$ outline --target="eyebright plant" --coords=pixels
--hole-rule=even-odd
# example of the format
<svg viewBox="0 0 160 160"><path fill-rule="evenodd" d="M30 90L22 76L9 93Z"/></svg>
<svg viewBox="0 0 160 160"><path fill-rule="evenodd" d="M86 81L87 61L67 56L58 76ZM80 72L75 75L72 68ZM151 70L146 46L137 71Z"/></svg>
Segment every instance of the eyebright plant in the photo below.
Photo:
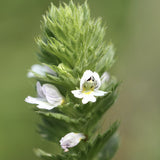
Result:
<svg viewBox="0 0 160 160"><path fill-rule="evenodd" d="M104 42L105 28L102 24L102 20L99 18L95 20L91 18L90 11L86 1L83 5L75 4L71 0L68 5L64 3L60 4L58 8L52 4L47 13L43 16L43 20L41 25L42 33L36 40L39 48L38 57L41 63L33 65L29 71L28 77L36 79L36 84L37 96L33 97L29 96L24 100L28 103L35 104L34 108L36 113L41 116L42 120L39 125L39 132L43 138L57 144L57 147L53 148L53 153L48 153L40 149L36 149L35 151L38 156L45 160L110 160L115 153L118 147L118 138L115 133L119 125L119 122L115 122L103 133L101 133L101 123L102 117L113 104L117 97L117 88L118 84L116 80L112 75L108 73L115 61L114 58L114 48L111 42L107 44Z"/></svg>

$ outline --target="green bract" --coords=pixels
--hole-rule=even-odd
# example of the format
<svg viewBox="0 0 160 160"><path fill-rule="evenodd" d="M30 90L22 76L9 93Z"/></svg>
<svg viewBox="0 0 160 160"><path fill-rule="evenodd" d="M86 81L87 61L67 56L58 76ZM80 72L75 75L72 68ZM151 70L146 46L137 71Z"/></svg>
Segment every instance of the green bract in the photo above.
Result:
<svg viewBox="0 0 160 160"><path fill-rule="evenodd" d="M43 123L39 125L39 131L42 136L52 142L57 143L61 151L56 154L47 153L39 149L36 150L37 155L42 158L48 160L108 160L112 158L118 147L118 138L114 135L119 125L118 122L113 123L105 133L100 133L97 128L100 128L99 123L105 112L110 108L117 98L117 88L118 84L116 80L111 76L109 80L104 82L100 89L107 92L104 96L98 97L94 103L90 102L84 105L81 100L75 97L70 91L80 89L80 80L86 70L90 70L93 72L97 72L100 76L111 68L114 62L114 49L111 43L107 44L104 42L105 28L102 24L102 19L91 19L90 12L86 1L83 5L75 5L71 0L68 5L64 3L57 8L52 3L49 10L44 17L41 25L42 29L42 35L36 40L40 50L38 56L41 63L54 71L55 75L48 73L50 72L43 73L43 75L33 72L34 78L43 84L51 84L56 86L64 98L64 103L51 110L45 110L37 109L36 112L42 117ZM81 133L85 135L86 139L81 141L79 144L74 147L69 149L69 152L64 152L61 148L59 140L70 132Z"/></svg>

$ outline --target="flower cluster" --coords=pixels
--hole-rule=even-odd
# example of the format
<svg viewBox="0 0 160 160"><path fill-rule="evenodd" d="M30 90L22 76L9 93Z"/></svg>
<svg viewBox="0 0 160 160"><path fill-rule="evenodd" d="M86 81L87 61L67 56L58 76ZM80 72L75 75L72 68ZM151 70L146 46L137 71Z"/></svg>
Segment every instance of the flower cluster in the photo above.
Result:
<svg viewBox="0 0 160 160"><path fill-rule="evenodd" d="M80 89L78 90L72 90L71 93L77 98L82 99L82 103L85 104L89 102L96 102L96 97L100 96L104 96L107 92L98 89L101 87L101 84L106 82L109 78L109 76L107 72L104 73L101 78L99 77L98 73L90 71L91 70L86 70L83 75L80 81ZM50 84L45 84L41 85L38 81L36 85L37 93L37 97L33 97L29 96L24 100L28 103L35 104L37 104L37 108L41 109L50 110L61 105L65 102L64 98L59 91L54 85ZM70 150L67 148L71 148L79 144L80 141L86 138L84 134L82 133L78 133L70 132L63 137L61 138L60 143L61 146L64 151L64 152L68 152ZM46 66L38 65L33 65L31 69L31 72L28 73L28 77L33 77L34 73L38 74L44 77L46 73L54 75L56 75L56 73Z"/></svg>

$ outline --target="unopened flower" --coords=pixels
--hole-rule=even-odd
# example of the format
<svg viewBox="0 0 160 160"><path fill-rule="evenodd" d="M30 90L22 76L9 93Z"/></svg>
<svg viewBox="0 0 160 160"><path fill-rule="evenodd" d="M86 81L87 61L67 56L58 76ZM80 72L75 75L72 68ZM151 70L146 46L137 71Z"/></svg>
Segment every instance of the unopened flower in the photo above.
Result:
<svg viewBox="0 0 160 160"><path fill-rule="evenodd" d="M77 99L78 98L82 98L82 103L85 104L89 102L89 101L93 102L97 101L96 100L95 96L103 96L109 92L106 92L102 91L97 89L99 89L101 85L101 81L99 75L95 72L89 71L91 70L86 70L83 75L80 81L80 90L75 90L71 91Z"/></svg>
<svg viewBox="0 0 160 160"><path fill-rule="evenodd" d="M27 77L31 78L36 76L34 74L34 73L38 74L42 76L45 76L46 74L47 73L52 75L56 75L56 74L52 69L45 65L35 64L31 66L31 71L28 72Z"/></svg>
<svg viewBox="0 0 160 160"><path fill-rule="evenodd" d="M104 72L101 77L101 82L102 84L109 81L110 77L109 73L108 72Z"/></svg>
<svg viewBox="0 0 160 160"><path fill-rule="evenodd" d="M52 109L62 104L64 101L62 96L58 90L54 85L49 84L45 84L41 86L41 85L38 81L37 84L37 91L38 97L36 98L29 96L24 100L28 103L34 104L38 104L37 107L41 109L51 110Z"/></svg>
<svg viewBox="0 0 160 160"><path fill-rule="evenodd" d="M71 148L77 145L78 145L81 140L86 138L83 133L76 133L72 132L67 134L63 137L62 137L60 141L60 146L61 144L62 149L64 149L64 152L68 152L70 150L67 148Z"/></svg>

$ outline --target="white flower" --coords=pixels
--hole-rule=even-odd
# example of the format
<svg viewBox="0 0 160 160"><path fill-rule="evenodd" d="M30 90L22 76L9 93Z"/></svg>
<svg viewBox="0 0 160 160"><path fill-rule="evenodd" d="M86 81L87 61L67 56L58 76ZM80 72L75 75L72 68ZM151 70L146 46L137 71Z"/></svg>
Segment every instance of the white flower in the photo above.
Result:
<svg viewBox="0 0 160 160"><path fill-rule="evenodd" d="M38 74L42 76L45 76L46 74L47 73L52 75L56 75L56 74L52 69L45 65L35 64L31 66L31 70L32 71L28 72L27 77L30 78L35 77L34 73Z"/></svg>
<svg viewBox="0 0 160 160"><path fill-rule="evenodd" d="M60 143L60 144L62 148L63 150L64 148L64 152L68 152L70 150L67 148L71 148L77 145L78 145L78 144L81 140L86 138L83 133L76 133L72 132L65 135L65 136L61 138Z"/></svg>
<svg viewBox="0 0 160 160"><path fill-rule="evenodd" d="M37 84L37 91L38 97L36 98L29 96L24 100L28 103L34 104L38 104L37 107L41 109L51 110L52 109L58 106L59 105L61 105L64 101L62 96L58 90L54 85L49 84L45 84L41 86L41 85L38 81Z"/></svg>
<svg viewBox="0 0 160 160"><path fill-rule="evenodd" d="M109 81L110 77L109 73L108 72L104 72L101 77L101 82L102 84Z"/></svg>
<svg viewBox="0 0 160 160"><path fill-rule="evenodd" d="M93 102L97 101L96 100L95 96L103 96L109 92L106 92L102 91L97 89L99 89L101 85L101 81L99 75L95 72L89 71L91 70L86 70L83 75L80 81L80 90L75 90L71 91L74 95L74 96L78 98L82 98L82 103L85 104L89 102L89 101Z"/></svg>

